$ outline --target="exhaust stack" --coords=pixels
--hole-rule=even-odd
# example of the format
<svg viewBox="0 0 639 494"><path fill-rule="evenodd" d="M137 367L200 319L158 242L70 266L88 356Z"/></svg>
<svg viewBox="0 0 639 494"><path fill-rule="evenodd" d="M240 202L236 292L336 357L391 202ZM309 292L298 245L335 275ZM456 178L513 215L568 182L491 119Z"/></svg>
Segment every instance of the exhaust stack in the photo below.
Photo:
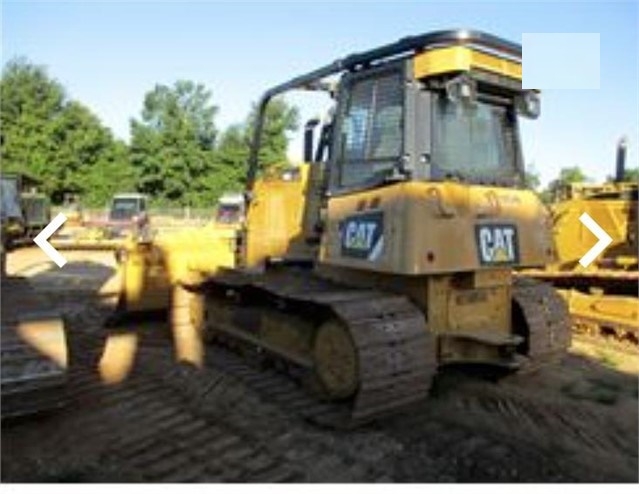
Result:
<svg viewBox="0 0 639 494"><path fill-rule="evenodd" d="M619 141L617 146L616 161L616 165L615 182L617 183L625 181L625 165L626 157L627 141L625 137L622 137Z"/></svg>

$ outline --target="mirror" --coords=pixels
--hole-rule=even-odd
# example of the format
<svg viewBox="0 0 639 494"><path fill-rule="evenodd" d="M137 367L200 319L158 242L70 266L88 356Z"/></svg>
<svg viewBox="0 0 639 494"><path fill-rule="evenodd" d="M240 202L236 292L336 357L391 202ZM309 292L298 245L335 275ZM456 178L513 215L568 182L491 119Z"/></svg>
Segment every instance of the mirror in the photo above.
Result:
<svg viewBox="0 0 639 494"><path fill-rule="evenodd" d="M540 98L537 90L527 90L515 97L515 105L518 113L526 118L537 119L540 114Z"/></svg>

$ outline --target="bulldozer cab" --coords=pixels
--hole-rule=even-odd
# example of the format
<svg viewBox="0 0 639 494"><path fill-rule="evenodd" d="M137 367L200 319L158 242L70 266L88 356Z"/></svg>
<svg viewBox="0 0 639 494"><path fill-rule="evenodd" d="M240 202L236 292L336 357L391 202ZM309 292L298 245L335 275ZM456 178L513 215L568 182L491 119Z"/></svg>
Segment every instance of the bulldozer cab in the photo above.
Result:
<svg viewBox="0 0 639 494"><path fill-rule="evenodd" d="M364 53L355 54L267 91L259 106L248 175L248 187L253 190L259 170L258 156L265 108L271 98L290 89L324 90L334 97L334 117L321 127L318 145L312 143L314 124L306 125L305 160L311 164L307 182L302 184L305 210L299 219L301 228L283 233L294 246L301 239L318 250L309 249L309 258L316 258L321 264L392 273L411 274L476 270L485 268L545 264L552 255L552 241L543 227L549 216L532 192L523 191L523 162L519 137L518 115L536 119L540 110L539 92L521 88L521 46L482 32L443 31L407 38ZM286 253L260 252L260 239L246 243L248 264L261 263L270 256L285 257ZM262 210L270 199L263 195L255 201ZM247 232L251 230L251 203L249 203ZM446 246L453 243L459 247L455 253Z"/></svg>
<svg viewBox="0 0 639 494"><path fill-rule="evenodd" d="M453 180L464 183L491 184L512 186L521 183L522 170L518 134L515 100L519 92L502 88L497 84L483 83L480 75L471 72L453 71L443 74L433 74L430 68L423 69L419 58L412 57L406 60L391 62L379 68L348 74L342 79L339 111L333 149L334 158L331 171L331 189L336 192L358 188L369 188L400 180Z"/></svg>

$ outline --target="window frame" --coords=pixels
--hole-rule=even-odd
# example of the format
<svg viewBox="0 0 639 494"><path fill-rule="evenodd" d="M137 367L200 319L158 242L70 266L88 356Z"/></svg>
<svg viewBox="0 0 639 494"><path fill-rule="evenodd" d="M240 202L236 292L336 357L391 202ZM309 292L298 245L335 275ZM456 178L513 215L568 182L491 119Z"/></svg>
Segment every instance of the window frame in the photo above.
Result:
<svg viewBox="0 0 639 494"><path fill-rule="evenodd" d="M350 91L353 84L366 79L375 78L390 72L399 72L403 83L402 136L399 159L406 180L440 182L448 180L446 171L436 166L432 159L435 143L436 108L437 98L446 97L441 84L413 79L413 60L409 57L402 57L373 67L362 67L355 71L346 73L341 78L337 95L337 109L333 126L334 137L329 148L329 157L327 161L329 173L327 196L338 196L379 187L390 182L384 178L372 180L357 184L345 186L341 184L341 176L344 163L340 152L343 140L339 130L348 111ZM491 185L512 188L523 188L525 171L520 133L520 118L513 109L514 119L512 131L512 158L514 166L512 175L497 177L488 173L475 175L466 179L462 183ZM472 75L478 82L478 101L497 105L509 110L513 105L513 95L518 89L500 89L484 83L481 77L472 70Z"/></svg>
<svg viewBox="0 0 639 494"><path fill-rule="evenodd" d="M338 195L373 188L385 182L385 179L373 178L354 184L343 185L342 181L343 167L350 162L345 160L342 152L344 141L341 131L342 126L347 116L351 100L352 90L354 85L367 80L378 79L387 75L398 75L401 83L402 101L402 108L399 151L397 161L401 160L405 153L407 142L406 132L407 128L408 109L406 76L407 72L406 60L395 60L376 67L368 67L362 71L350 72L344 75L340 82L340 89L338 95L338 109L334 129L335 135L331 148L329 194ZM394 158L387 158L383 159L371 159L362 161L371 164L389 162Z"/></svg>
<svg viewBox="0 0 639 494"><path fill-rule="evenodd" d="M480 184L492 184L500 186L512 187L518 185L523 174L523 164L521 145L519 138L519 119L514 108L509 108L512 104L502 104L506 102L496 102L490 94L479 92L477 102L497 107L505 112L513 111L514 119L511 135L512 143L511 143L510 157L506 142L502 141L500 145L503 149L504 157L512 159L512 167L510 176L496 176L488 170L464 178L463 183ZM438 166L433 158L435 154L438 143L436 136L438 122L437 117L438 107L440 99L446 99L446 95L441 91L432 91L430 104L431 124L429 132L429 139L431 143L431 158L429 178L434 181L442 181L447 179L451 171Z"/></svg>

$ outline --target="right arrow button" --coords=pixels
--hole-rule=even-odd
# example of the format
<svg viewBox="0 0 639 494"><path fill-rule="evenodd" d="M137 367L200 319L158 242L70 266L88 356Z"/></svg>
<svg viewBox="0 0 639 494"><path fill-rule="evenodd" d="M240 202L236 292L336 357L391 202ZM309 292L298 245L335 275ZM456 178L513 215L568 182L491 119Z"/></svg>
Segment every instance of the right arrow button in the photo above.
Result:
<svg viewBox="0 0 639 494"><path fill-rule="evenodd" d="M599 256L612 241L612 239L587 213L583 213L579 219L598 239L598 241L578 262L584 267L588 267L598 255Z"/></svg>

